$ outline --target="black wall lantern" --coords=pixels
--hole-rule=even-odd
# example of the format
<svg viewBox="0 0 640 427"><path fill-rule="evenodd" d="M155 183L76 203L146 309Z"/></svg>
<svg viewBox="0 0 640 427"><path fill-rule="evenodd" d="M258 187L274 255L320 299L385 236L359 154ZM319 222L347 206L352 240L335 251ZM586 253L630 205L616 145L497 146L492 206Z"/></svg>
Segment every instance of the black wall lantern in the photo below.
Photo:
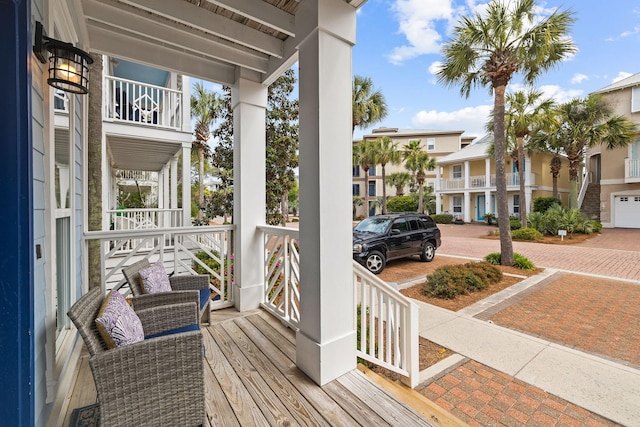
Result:
<svg viewBox="0 0 640 427"><path fill-rule="evenodd" d="M49 52L48 58L49 62L49 77L47 83L56 88L68 92L80 94L84 94L88 93L89 64L94 63L89 54L71 44L60 41L47 37L41 23L36 21L35 42L33 48L35 54L42 64L47 62L45 51Z"/></svg>

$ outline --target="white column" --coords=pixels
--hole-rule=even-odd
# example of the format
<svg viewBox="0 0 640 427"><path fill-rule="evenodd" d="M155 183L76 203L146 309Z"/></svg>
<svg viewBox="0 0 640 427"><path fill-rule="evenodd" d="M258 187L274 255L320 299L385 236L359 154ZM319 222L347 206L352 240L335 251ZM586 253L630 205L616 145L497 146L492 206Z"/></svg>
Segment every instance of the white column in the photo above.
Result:
<svg viewBox="0 0 640 427"><path fill-rule="evenodd" d="M182 75L182 101L181 105L182 107L181 111L182 115L182 131L191 133L191 126L190 103L190 77Z"/></svg>
<svg viewBox="0 0 640 427"><path fill-rule="evenodd" d="M356 9L341 0L310 0L302 2L296 16L296 39L300 35L299 54L300 76L300 227L301 265L301 322L296 337L296 365L321 386L356 367L355 346L352 250L351 198L350 189L351 153L352 81L351 58L355 37Z"/></svg>
<svg viewBox="0 0 640 427"><path fill-rule="evenodd" d="M520 201L520 209L524 209L527 214L531 212L532 208L532 187L534 184L532 181L534 177L531 171L531 158L525 155L525 166L524 170L525 174L525 201Z"/></svg>
<svg viewBox="0 0 640 427"><path fill-rule="evenodd" d="M470 222L471 220L471 203L470 192L465 190L464 195L464 200L463 205L464 203L463 212L464 216L463 218L465 222Z"/></svg>
<svg viewBox="0 0 640 427"><path fill-rule="evenodd" d="M163 167L163 187L164 199L161 208L168 209L170 205L170 169L168 164Z"/></svg>
<svg viewBox="0 0 640 427"><path fill-rule="evenodd" d="M158 201L157 205L159 209L160 209L164 208L165 200L165 167L163 167L158 173Z"/></svg>
<svg viewBox="0 0 640 427"><path fill-rule="evenodd" d="M191 143L183 143L182 150L182 203L183 217L182 226L191 226L191 172L190 161Z"/></svg>
<svg viewBox="0 0 640 427"><path fill-rule="evenodd" d="M485 160L485 188L486 186L485 195L485 213L491 213L495 215L497 214L492 207L491 202L491 187L492 189L491 180L491 160L488 156Z"/></svg>
<svg viewBox="0 0 640 427"><path fill-rule="evenodd" d="M178 160L177 156L172 158L170 165L170 209L178 209L178 196L177 192L178 180Z"/></svg>
<svg viewBox="0 0 640 427"><path fill-rule="evenodd" d="M470 188L470 162L465 160L464 165L464 188L466 189Z"/></svg>
<svg viewBox="0 0 640 427"><path fill-rule="evenodd" d="M438 214L442 213L441 205L442 203L442 196L440 192L441 188L442 168L438 166L436 169L436 181L435 185L436 199L436 214Z"/></svg>
<svg viewBox="0 0 640 427"><path fill-rule="evenodd" d="M232 88L232 101L234 136L233 146L234 154L234 197L233 222L236 226L235 237L235 283L234 296L236 308L241 311L257 308L263 299L264 279L264 251L261 236L255 226L265 223L266 211L265 202L266 168L265 164L267 87L259 83L240 76Z"/></svg>

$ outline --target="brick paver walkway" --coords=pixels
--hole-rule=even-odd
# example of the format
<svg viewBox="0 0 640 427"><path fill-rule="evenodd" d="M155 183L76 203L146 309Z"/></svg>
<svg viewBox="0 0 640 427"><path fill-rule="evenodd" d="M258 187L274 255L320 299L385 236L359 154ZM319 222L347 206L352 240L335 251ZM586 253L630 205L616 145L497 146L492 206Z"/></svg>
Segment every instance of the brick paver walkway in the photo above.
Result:
<svg viewBox="0 0 640 427"><path fill-rule="evenodd" d="M471 360L427 385L419 386L416 390L443 408L472 426L617 426L613 422L510 376Z"/></svg>
<svg viewBox="0 0 640 427"><path fill-rule="evenodd" d="M569 273L559 273L543 285L532 288L478 316L485 319L490 319L500 325L637 368L640 367L640 303L640 238L640 230L604 230L603 234L578 245L550 245L520 242L514 242L514 250L526 256L539 266L600 276L618 277L637 281L629 282ZM417 390L470 425L489 426L613 426L613 422L505 374L471 360L433 381L421 385ZM435 260L443 264L461 262L465 259L445 257L441 254L481 258L488 253L499 251L499 241L479 238L487 234L488 226L469 225L440 225L444 240ZM384 280L402 283L425 275L430 266L416 260L392 261L380 276Z"/></svg>

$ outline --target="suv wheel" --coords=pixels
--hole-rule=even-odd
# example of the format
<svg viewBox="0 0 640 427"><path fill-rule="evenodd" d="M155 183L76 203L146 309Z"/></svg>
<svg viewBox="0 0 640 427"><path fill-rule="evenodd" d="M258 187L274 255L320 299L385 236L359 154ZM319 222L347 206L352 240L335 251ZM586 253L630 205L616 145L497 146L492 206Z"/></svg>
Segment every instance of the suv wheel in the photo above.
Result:
<svg viewBox="0 0 640 427"><path fill-rule="evenodd" d="M421 261L426 262L430 262L434 259L435 255L435 249L434 245L430 242L425 242L422 249L420 256Z"/></svg>
<svg viewBox="0 0 640 427"><path fill-rule="evenodd" d="M373 273L376 274L380 273L384 269L386 262L384 255L378 251L373 251L366 257L366 268Z"/></svg>

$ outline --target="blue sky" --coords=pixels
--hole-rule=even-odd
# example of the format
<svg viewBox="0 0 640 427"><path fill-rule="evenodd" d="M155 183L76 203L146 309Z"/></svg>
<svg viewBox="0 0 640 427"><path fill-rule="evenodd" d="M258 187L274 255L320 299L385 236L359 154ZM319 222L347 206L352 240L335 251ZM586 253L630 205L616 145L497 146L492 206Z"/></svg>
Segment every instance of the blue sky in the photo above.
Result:
<svg viewBox="0 0 640 427"><path fill-rule="evenodd" d="M474 89L468 99L461 96L457 87L447 88L437 83L434 73L441 58L440 51L442 44L450 39L452 29L462 15L468 15L486 5L487 1L463 0L370 0L360 9L357 19L357 43L353 50L353 74L371 77L376 88L381 90L387 101L389 113L384 122L376 126L395 127L403 129L464 130L466 135L480 136L494 100L487 89ZM640 72L640 0L551 0L537 3L541 15L548 14L556 8L573 10L576 21L570 34L578 49L577 54L541 76L535 87L547 96L563 102L575 97L583 97L621 78ZM509 86L513 89L522 89L521 78L515 75ZM354 136L358 137L371 131L356 129Z"/></svg>

